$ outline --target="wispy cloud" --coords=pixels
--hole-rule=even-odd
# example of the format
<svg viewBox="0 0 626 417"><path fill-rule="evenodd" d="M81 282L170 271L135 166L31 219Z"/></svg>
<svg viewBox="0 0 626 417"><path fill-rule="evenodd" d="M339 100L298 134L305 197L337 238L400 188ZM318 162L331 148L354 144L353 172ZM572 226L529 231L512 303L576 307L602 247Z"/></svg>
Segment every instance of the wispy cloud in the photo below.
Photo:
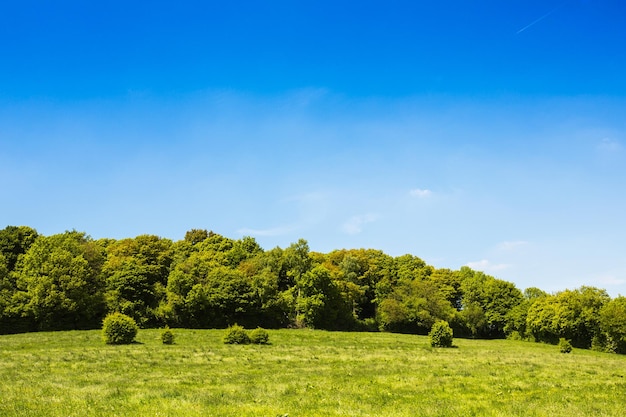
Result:
<svg viewBox="0 0 626 417"><path fill-rule="evenodd" d="M237 230L238 234L262 237L272 237L288 235L292 233L310 229L324 222L329 211L330 203L330 198L325 192L303 192L278 199L272 204L276 205L271 209L289 214L282 218L285 224L279 226L266 228L254 228L244 227ZM275 223L280 223L280 220Z"/></svg>
<svg viewBox="0 0 626 417"><path fill-rule="evenodd" d="M622 278L615 276L617 275L610 274L606 274L608 275L603 275L596 278L596 281L600 284L604 286L617 286L621 285L626 284L626 277L622 277Z"/></svg>
<svg viewBox="0 0 626 417"><path fill-rule="evenodd" d="M260 229L244 228L237 230L238 234L253 236L278 236L285 235L291 233L294 229L294 227L286 226L282 226L278 227L265 229Z"/></svg>
<svg viewBox="0 0 626 417"><path fill-rule="evenodd" d="M599 144L597 145L597 149L602 152L611 153L613 153L620 152L623 148L622 144L618 141L613 139L607 138L603 138Z"/></svg>
<svg viewBox="0 0 626 417"><path fill-rule="evenodd" d="M410 190L409 194L412 196L420 198L426 198L432 195L432 191L428 189L421 189L418 188Z"/></svg>
<svg viewBox="0 0 626 417"><path fill-rule="evenodd" d="M364 225L372 222L376 220L378 216L374 214L369 213L369 214L354 216L349 219L342 225L342 229L345 233L350 234L357 234L361 232Z"/></svg>
<svg viewBox="0 0 626 417"><path fill-rule="evenodd" d="M493 264L488 260L484 259L482 260L473 262L469 262L465 265L474 270L482 271L486 272L495 271L500 271L508 268L512 265L506 264Z"/></svg>
<svg viewBox="0 0 626 417"><path fill-rule="evenodd" d="M317 206L326 203L328 197L325 193L318 191L314 191L316 192L311 192L296 194L283 199L281 202L290 203L295 203L302 206Z"/></svg>
<svg viewBox="0 0 626 417"><path fill-rule="evenodd" d="M497 245L497 249L504 251L512 251L522 247L526 246L530 243L529 242L521 240L517 240L519 241L506 241L502 242Z"/></svg>

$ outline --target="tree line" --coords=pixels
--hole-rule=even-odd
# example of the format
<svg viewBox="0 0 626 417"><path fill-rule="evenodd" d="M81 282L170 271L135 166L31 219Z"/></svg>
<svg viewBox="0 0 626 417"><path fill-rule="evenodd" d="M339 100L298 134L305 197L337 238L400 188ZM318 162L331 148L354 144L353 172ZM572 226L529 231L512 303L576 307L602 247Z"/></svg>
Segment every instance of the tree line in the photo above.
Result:
<svg viewBox="0 0 626 417"><path fill-rule="evenodd" d="M125 239L93 239L83 232L71 231L46 237L28 226L8 226L0 232L0 333L99 328L106 313L120 312L132 317L143 327L222 328L236 323L251 328L305 327L332 330L369 330L427 334L436 321L445 320L453 328L455 337L494 338L510 337L552 343L566 337L575 347L626 353L626 297L610 298L604 289L586 287L549 294L537 288L520 290L511 283L464 266L457 270L437 268L410 254L394 257L374 249L339 249L325 254L311 251L303 238L286 248L262 249L253 238L231 239L205 229L191 229L179 242L149 234Z"/></svg>

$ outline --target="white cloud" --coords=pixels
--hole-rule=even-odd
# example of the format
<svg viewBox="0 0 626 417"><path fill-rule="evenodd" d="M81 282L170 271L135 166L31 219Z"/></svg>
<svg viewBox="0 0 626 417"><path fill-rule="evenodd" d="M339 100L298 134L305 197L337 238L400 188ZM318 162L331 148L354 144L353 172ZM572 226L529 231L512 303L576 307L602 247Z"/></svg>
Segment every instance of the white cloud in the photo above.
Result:
<svg viewBox="0 0 626 417"><path fill-rule="evenodd" d="M619 152L622 150L622 146L620 142L616 140L608 138L603 138L598 146L598 149L603 152L612 153Z"/></svg>
<svg viewBox="0 0 626 417"><path fill-rule="evenodd" d="M311 192L292 195L288 197L281 200L281 203L292 203L297 204L299 208L306 208L313 207L317 211L322 206L327 205L328 196L322 192L319 191L315 192Z"/></svg>
<svg viewBox="0 0 626 417"><path fill-rule="evenodd" d="M485 259L473 262L469 262L465 265L474 270L482 271L486 272L491 271L500 271L508 268L512 265L506 264L493 264L489 261Z"/></svg>
<svg viewBox="0 0 626 417"><path fill-rule="evenodd" d="M606 275L604 275L596 278L596 281L601 284L605 286L616 286L621 285L626 283L626 279L622 278L619 278L614 275L610 274Z"/></svg>
<svg viewBox="0 0 626 417"><path fill-rule="evenodd" d="M283 226L281 227L272 228L266 229L258 229L244 228L237 230L238 234L253 236L277 236L284 235L288 234L294 230L294 227Z"/></svg>
<svg viewBox="0 0 626 417"><path fill-rule="evenodd" d="M342 225L342 229L345 233L350 234L357 234L361 232L364 224L371 223L377 219L376 214L369 214L361 215L352 217L348 220Z"/></svg>
<svg viewBox="0 0 626 417"><path fill-rule="evenodd" d="M295 194L281 199L276 202L276 210L287 210L293 218L292 220L284 220L287 224L280 226L267 228L263 229L249 228L244 227L237 230L237 234L262 237L271 237L288 235L294 232L309 229L323 222L326 217L329 210L329 198L324 192L310 192L305 193Z"/></svg>
<svg viewBox="0 0 626 417"><path fill-rule="evenodd" d="M505 241L498 244L497 247L499 250L508 251L512 251L529 244L529 242L520 240L518 241Z"/></svg>
<svg viewBox="0 0 626 417"><path fill-rule="evenodd" d="M417 197L420 198L426 198L432 195L432 191L427 189L421 189L417 188L419 189L413 189L409 192L411 196Z"/></svg>

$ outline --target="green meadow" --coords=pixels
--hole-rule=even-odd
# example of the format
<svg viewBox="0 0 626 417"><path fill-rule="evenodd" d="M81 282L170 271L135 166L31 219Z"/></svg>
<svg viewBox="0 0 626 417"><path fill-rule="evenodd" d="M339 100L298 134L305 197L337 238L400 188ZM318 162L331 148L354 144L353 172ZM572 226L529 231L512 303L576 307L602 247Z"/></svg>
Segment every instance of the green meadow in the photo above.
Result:
<svg viewBox="0 0 626 417"><path fill-rule="evenodd" d="M626 416L626 356L574 349L571 354L561 354L556 346L518 341L454 339L455 348L443 349L430 348L427 337L387 333L348 333L307 330L270 330L270 345L226 345L221 341L225 330L192 330L174 329L176 344L162 345L159 330L140 330L135 344L118 346L104 345L100 331L83 331L32 333L0 336L0 416L397 416Z"/></svg>

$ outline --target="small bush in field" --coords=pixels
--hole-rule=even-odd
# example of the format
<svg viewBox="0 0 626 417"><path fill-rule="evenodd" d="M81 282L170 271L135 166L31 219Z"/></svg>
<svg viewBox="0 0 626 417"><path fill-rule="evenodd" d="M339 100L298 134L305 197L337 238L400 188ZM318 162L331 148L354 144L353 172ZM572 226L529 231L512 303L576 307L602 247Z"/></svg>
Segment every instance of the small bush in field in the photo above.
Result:
<svg viewBox="0 0 626 417"><path fill-rule="evenodd" d="M227 328L226 333L223 340L225 344L250 344L250 338L248 334L245 329L241 326L236 324Z"/></svg>
<svg viewBox="0 0 626 417"><path fill-rule="evenodd" d="M103 322L103 329L102 327L104 341L108 344L129 344L133 342L138 332L138 327L134 319L121 313L113 313L106 316Z"/></svg>
<svg viewBox="0 0 626 417"><path fill-rule="evenodd" d="M558 345L559 349L561 353L570 353L572 350L572 346L570 342L566 339L564 338L560 338Z"/></svg>
<svg viewBox="0 0 626 417"><path fill-rule="evenodd" d="M519 331L512 331L511 333L507 335L507 339L511 340L520 341L524 339Z"/></svg>
<svg viewBox="0 0 626 417"><path fill-rule="evenodd" d="M251 331L249 335L250 339L250 342L254 344L269 344L269 336L268 332L264 329L259 327Z"/></svg>
<svg viewBox="0 0 626 417"><path fill-rule="evenodd" d="M449 325L446 321L437 321L432 327L429 336L430 343L432 347L451 347L453 340L453 331Z"/></svg>
<svg viewBox="0 0 626 417"><path fill-rule="evenodd" d="M173 333L169 327L166 327L162 330L161 335L161 340L163 344L167 344L169 345L174 343L175 337Z"/></svg>

